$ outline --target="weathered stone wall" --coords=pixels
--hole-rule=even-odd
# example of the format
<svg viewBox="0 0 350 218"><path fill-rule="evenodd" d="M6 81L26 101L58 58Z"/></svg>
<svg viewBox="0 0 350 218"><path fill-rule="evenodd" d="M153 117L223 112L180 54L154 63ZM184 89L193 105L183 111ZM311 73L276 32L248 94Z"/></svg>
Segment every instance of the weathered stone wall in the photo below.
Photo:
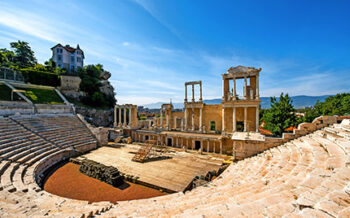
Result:
<svg viewBox="0 0 350 218"><path fill-rule="evenodd" d="M76 113L80 114L85 117L85 120L91 124L97 127L113 127L114 118L113 109L107 110L92 109L76 106Z"/></svg>
<svg viewBox="0 0 350 218"><path fill-rule="evenodd" d="M45 174L48 169L54 165L60 162L68 159L76 154L73 150L63 150L61 151L53 154L46 157L35 167L34 171L34 175L33 175L39 187L42 187L45 178Z"/></svg>
<svg viewBox="0 0 350 218"><path fill-rule="evenodd" d="M58 88L61 90L69 90L73 91L78 92L80 83L81 83L81 78L78 76L61 75L61 86Z"/></svg>
<svg viewBox="0 0 350 218"><path fill-rule="evenodd" d="M108 143L108 132L109 128L99 127L95 127L88 123L81 114L77 114L77 116L85 125L95 137L99 144L100 145L107 145Z"/></svg>
<svg viewBox="0 0 350 218"><path fill-rule="evenodd" d="M203 109L203 126L205 127L205 131L206 133L210 133L221 132L222 128L222 105L205 105ZM215 121L216 131L210 131L210 123L211 121Z"/></svg>

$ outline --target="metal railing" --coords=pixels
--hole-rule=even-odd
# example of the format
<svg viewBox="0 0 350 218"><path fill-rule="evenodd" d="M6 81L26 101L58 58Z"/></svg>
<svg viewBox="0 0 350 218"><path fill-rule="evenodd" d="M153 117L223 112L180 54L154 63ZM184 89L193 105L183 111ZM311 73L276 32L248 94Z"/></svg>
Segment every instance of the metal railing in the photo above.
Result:
<svg viewBox="0 0 350 218"><path fill-rule="evenodd" d="M0 67L0 80L12 81L24 83L24 78L21 73L17 72L17 71L10 68L8 68Z"/></svg>

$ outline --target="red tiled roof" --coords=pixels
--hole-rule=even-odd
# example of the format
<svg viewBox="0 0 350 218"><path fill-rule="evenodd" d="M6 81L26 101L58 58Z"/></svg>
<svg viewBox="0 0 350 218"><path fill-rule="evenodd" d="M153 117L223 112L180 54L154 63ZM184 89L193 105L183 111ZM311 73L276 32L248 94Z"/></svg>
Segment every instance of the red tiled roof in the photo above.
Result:
<svg viewBox="0 0 350 218"><path fill-rule="evenodd" d="M64 46L63 48L69 52L74 52L78 49L73 48L68 45Z"/></svg>
<svg viewBox="0 0 350 218"><path fill-rule="evenodd" d="M340 120L346 119L350 119L350 115L346 115L342 116L338 116L337 118L338 122Z"/></svg>
<svg viewBox="0 0 350 218"><path fill-rule="evenodd" d="M291 126L285 129L283 130L287 132L291 132L295 129L296 129L298 128L296 127Z"/></svg>
<svg viewBox="0 0 350 218"><path fill-rule="evenodd" d="M273 133L266 129L259 127L259 132L264 135L271 136L273 135Z"/></svg>
<svg viewBox="0 0 350 218"><path fill-rule="evenodd" d="M53 49L59 46L65 49L66 51L71 52L75 52L76 50L80 50L84 58L84 53L80 48L78 44L77 47L78 48L74 48L68 45L64 46L63 47L60 43L51 48L52 49Z"/></svg>

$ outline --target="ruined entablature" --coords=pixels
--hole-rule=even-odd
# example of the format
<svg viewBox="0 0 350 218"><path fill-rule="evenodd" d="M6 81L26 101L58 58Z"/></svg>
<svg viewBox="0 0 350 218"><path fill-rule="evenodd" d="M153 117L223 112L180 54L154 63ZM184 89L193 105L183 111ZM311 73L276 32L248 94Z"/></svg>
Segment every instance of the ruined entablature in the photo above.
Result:
<svg viewBox="0 0 350 218"><path fill-rule="evenodd" d="M222 73L223 79L225 79L238 78L236 79L247 77L254 76L258 76L260 71L263 69L259 68L257 69L253 67L245 67L240 65L235 67L230 67L227 71L227 73L223 74Z"/></svg>

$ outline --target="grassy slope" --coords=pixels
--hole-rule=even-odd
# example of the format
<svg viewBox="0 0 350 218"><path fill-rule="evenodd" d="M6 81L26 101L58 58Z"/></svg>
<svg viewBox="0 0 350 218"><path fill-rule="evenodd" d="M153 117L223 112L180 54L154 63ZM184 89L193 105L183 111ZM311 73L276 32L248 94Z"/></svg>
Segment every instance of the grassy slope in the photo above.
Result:
<svg viewBox="0 0 350 218"><path fill-rule="evenodd" d="M64 104L64 102L62 100L54 90L39 89L33 88L17 88L23 90L25 90L26 91L25 96L30 99L33 103L38 104Z"/></svg>

